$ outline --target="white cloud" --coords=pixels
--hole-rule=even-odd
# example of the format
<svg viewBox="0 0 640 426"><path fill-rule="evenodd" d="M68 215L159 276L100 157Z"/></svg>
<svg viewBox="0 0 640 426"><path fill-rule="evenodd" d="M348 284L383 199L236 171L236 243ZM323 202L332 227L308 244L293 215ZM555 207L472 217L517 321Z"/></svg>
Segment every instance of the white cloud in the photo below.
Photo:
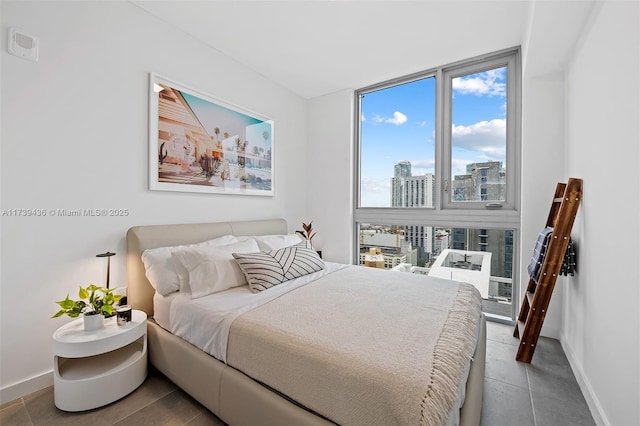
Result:
<svg viewBox="0 0 640 426"><path fill-rule="evenodd" d="M454 147L482 153L489 159L504 161L506 152L506 119L494 119L489 121L481 121L470 126L452 125L452 138Z"/></svg>
<svg viewBox="0 0 640 426"><path fill-rule="evenodd" d="M372 119L375 124L388 123L396 125L401 125L407 122L408 119L406 115L398 111L393 112L393 117L387 118L374 113Z"/></svg>
<svg viewBox="0 0 640 426"><path fill-rule="evenodd" d="M396 125L401 125L407 122L407 116L402 113L398 111L394 111L393 118L389 118L385 120L386 123L390 123Z"/></svg>
<svg viewBox="0 0 640 426"><path fill-rule="evenodd" d="M452 86L453 90L463 94L487 95L492 96L506 96L506 85L504 81L504 69L497 69L475 74L467 77L459 77L452 80Z"/></svg>

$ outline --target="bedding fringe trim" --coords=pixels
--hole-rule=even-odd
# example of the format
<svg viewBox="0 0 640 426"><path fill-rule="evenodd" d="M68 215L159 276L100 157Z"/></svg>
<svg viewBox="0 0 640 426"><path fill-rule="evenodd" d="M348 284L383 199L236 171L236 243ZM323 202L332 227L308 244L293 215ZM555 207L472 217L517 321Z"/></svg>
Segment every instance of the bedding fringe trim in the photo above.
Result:
<svg viewBox="0 0 640 426"><path fill-rule="evenodd" d="M448 419L450 410L457 397L460 379L472 357L476 343L478 320L481 310L481 301L475 288L469 284L463 283L460 287L458 294L443 328L442 332L434 348L433 365L429 384L426 393L421 402L421 415L420 424L426 426L437 426L446 424ZM475 328L469 326L476 324Z"/></svg>

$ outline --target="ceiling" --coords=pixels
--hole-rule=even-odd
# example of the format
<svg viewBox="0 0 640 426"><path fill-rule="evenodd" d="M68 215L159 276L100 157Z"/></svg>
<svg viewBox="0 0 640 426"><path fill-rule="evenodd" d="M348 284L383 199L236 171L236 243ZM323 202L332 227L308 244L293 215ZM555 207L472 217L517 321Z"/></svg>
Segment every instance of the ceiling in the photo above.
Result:
<svg viewBox="0 0 640 426"><path fill-rule="evenodd" d="M171 1L129 0L134 4L163 21L182 30L256 72L305 98L312 98L347 88L355 89L460 60L522 44L528 30L531 2L507 0L497 1L434 1L345 1Z"/></svg>

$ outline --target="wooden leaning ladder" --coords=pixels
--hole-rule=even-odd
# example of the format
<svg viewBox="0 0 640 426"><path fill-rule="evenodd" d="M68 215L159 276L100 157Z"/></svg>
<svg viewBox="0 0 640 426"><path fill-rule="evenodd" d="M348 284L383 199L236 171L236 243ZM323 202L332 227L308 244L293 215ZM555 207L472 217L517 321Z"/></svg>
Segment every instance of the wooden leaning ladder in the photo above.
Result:
<svg viewBox="0 0 640 426"><path fill-rule="evenodd" d="M547 311L557 278L560 272L574 222L582 196L582 179L570 178L567 183L558 183L556 189L546 225L553 228L542 266L537 285L534 279L530 277L513 335L521 340L516 356L516 360L521 362L530 363L534 353Z"/></svg>

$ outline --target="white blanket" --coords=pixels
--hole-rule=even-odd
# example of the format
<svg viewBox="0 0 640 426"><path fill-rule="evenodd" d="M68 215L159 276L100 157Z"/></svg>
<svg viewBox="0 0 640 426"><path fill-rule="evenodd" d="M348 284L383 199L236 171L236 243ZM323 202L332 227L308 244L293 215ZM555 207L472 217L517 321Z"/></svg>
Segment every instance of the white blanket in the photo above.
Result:
<svg viewBox="0 0 640 426"><path fill-rule="evenodd" d="M327 269L277 286L255 295L245 286L197 299L189 299L177 293L170 297L157 297L163 312L162 326L203 350L336 422L346 424L383 424L403 423L410 414L410 423L437 424L456 424L471 356L477 337L476 325L480 315L480 297L471 286L418 275L327 263ZM264 366L262 348L281 345L283 340L278 337L283 331L295 337L285 345L300 345L296 350L297 361L290 360L294 350L285 350L285 358L275 351L279 367ZM241 355L233 357L234 350L228 345L230 330L239 331L238 338L253 348L235 347ZM303 302L299 290L309 287L322 286L320 293ZM298 383L308 395L304 395L279 383L282 378ZM422 311L436 311L448 317L443 321L422 318ZM430 349L412 346L415 341L441 342ZM410 382L387 383L387 378L412 377ZM449 343L450 337L439 337L444 329L451 337L461 330L467 330ZM417 367L403 357L408 354L418 355ZM344 355L342 351L353 343L356 354ZM328 353L339 354L337 360L323 357ZM399 404L393 399L400 395L408 400ZM356 369L341 364L346 358ZM423 386L427 377L430 381L426 393ZM287 328L290 324L299 329L295 333ZM276 377L263 376L265 369ZM271 326L263 323L265 313ZM372 401L368 392L378 395ZM341 372L343 368L351 368L349 372ZM418 383L408 384L419 377ZM348 315L345 323L342 312ZM465 297L457 297L461 290ZM416 320L425 326L416 326ZM424 360L418 356L429 355ZM319 372L318 377L308 377Z"/></svg>
<svg viewBox="0 0 640 426"><path fill-rule="evenodd" d="M161 306L160 312L170 312L158 318L161 326L176 335L186 340L221 361L226 362L227 342L230 328L233 321L241 314L262 305L314 280L348 266L341 264L325 262L326 266L324 270L289 281L259 293L252 293L247 286L236 287L222 292L195 299L176 293L168 297L163 297L156 294L157 306Z"/></svg>
<svg viewBox="0 0 640 426"><path fill-rule="evenodd" d="M481 307L481 296L472 285L442 279L362 267L349 267L328 275L238 316L231 326L227 351L228 364L338 424L361 425L423 424L432 425L445 425L455 403L475 346Z"/></svg>

